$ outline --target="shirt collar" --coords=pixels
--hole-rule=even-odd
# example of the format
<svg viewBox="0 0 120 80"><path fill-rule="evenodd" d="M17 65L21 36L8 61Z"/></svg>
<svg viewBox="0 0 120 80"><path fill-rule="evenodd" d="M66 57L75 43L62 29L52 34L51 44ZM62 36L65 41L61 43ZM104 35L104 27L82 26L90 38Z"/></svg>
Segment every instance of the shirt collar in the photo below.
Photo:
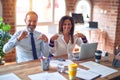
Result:
<svg viewBox="0 0 120 80"><path fill-rule="evenodd" d="M26 31L29 33L31 33L27 28L26 27ZM34 35L35 31L35 30L32 32Z"/></svg>

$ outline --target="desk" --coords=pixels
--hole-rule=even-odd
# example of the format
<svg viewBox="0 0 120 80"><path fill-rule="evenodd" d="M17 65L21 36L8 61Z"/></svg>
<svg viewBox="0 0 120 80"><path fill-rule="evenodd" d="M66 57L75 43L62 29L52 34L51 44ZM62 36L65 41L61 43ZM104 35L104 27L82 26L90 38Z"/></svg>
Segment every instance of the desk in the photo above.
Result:
<svg viewBox="0 0 120 80"><path fill-rule="evenodd" d="M88 42L92 42L90 43L94 42L98 42L98 49L102 50L106 50L105 49L106 44L105 46L106 41L106 37L107 35L106 31L103 30L98 28L91 28L84 26L76 25L75 27L75 31L76 33L79 32L83 33L85 36L86 34L86 36L88 40Z"/></svg>
<svg viewBox="0 0 120 80"><path fill-rule="evenodd" d="M27 75L34 74L42 72L41 67L40 69L40 64L39 60L34 60L32 61L31 61L20 63L8 65L4 65L0 66L0 76L2 74L11 73L11 72L15 74L20 78L23 80L31 80L27 77L29 76ZM115 68L118 69L118 72L112 74L103 78L99 78L95 80L108 80L118 76L120 76L120 68ZM113 68L115 67L112 67L111 62L107 62L101 61L101 64L108 66ZM53 68L50 67L50 68L48 72L54 72L58 70L54 68ZM78 63L86 61L92 60L94 59L85 59L87 60L75 61L74 62ZM68 79L68 75L64 73L61 74ZM78 67L85 68L81 66L80 66ZM78 80L80 79L75 79ZM61 57L63 57L62 55ZM64 58L66 58L65 56Z"/></svg>
<svg viewBox="0 0 120 80"><path fill-rule="evenodd" d="M90 43L92 41L93 43L92 38L93 33L92 35L92 33L93 31L97 33L96 35L98 35L94 38L96 38L96 41L98 41L100 36L100 34L99 34L101 30L98 28L91 28L81 25L76 25L75 28L75 32L80 32L84 34L85 36L86 34L86 36L89 40Z"/></svg>

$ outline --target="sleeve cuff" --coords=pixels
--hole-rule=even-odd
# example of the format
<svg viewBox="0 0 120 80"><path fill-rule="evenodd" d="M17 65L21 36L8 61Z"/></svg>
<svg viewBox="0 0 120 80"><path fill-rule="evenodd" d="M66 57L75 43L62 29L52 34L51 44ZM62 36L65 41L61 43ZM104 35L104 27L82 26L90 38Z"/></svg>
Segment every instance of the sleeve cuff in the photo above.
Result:
<svg viewBox="0 0 120 80"><path fill-rule="evenodd" d="M54 41L50 40L49 46L52 47L54 47Z"/></svg>
<svg viewBox="0 0 120 80"><path fill-rule="evenodd" d="M88 42L86 37L83 37L82 39L83 43L87 43Z"/></svg>

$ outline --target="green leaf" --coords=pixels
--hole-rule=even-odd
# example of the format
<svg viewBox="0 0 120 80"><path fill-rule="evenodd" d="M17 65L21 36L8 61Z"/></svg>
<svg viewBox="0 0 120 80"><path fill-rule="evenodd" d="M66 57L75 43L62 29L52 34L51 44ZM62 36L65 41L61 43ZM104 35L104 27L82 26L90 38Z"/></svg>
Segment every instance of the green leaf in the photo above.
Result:
<svg viewBox="0 0 120 80"><path fill-rule="evenodd" d="M11 35L9 32L9 31L11 28L12 27L8 24L5 24L5 22L3 22L3 19L0 15L0 57L4 57L5 55L5 53L3 51L3 47L6 42L10 39Z"/></svg>
<svg viewBox="0 0 120 80"><path fill-rule="evenodd" d="M8 32L11 28L12 27L8 24L7 24L3 26L2 29L3 31Z"/></svg>
<svg viewBox="0 0 120 80"><path fill-rule="evenodd" d="M0 22L4 21L3 20L3 19L0 15Z"/></svg>

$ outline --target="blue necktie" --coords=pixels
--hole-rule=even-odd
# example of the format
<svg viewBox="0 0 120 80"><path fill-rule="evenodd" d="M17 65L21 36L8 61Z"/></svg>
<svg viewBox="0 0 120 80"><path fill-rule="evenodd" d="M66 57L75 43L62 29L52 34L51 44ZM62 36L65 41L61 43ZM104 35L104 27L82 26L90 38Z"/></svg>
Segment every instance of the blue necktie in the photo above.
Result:
<svg viewBox="0 0 120 80"><path fill-rule="evenodd" d="M37 56L36 50L35 43L33 35L33 33L30 33L31 37L31 44L32 48L33 56L34 59L38 59Z"/></svg>

